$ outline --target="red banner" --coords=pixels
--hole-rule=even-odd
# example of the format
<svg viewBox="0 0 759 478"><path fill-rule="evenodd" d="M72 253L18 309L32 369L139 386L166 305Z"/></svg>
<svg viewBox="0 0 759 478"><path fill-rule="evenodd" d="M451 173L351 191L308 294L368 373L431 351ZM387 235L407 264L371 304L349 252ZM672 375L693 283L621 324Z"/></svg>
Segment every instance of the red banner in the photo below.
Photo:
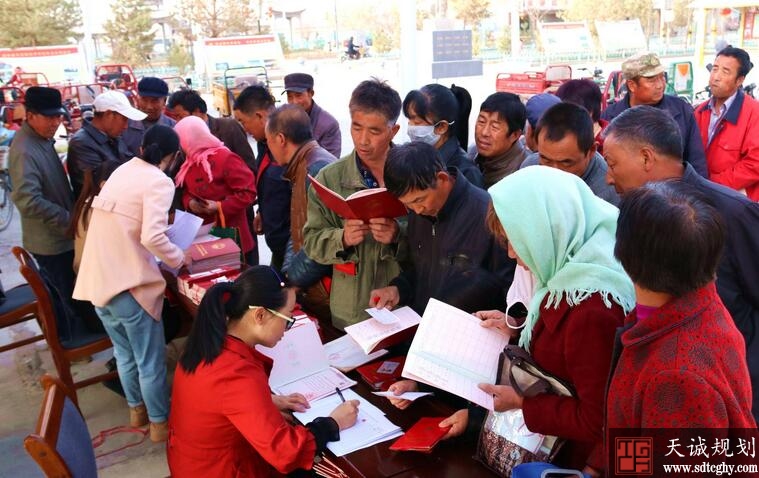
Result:
<svg viewBox="0 0 759 478"><path fill-rule="evenodd" d="M0 57L7 58L18 58L41 57L60 56L65 55L78 54L78 46L61 46L59 47L29 47L12 49L6 48L0 49Z"/></svg>

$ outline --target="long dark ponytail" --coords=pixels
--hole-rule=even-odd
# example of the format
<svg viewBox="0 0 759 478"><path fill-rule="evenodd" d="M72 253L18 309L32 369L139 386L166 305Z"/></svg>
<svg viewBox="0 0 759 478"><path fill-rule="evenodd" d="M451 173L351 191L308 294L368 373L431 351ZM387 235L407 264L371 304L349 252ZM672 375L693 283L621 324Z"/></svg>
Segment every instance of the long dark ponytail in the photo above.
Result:
<svg viewBox="0 0 759 478"><path fill-rule="evenodd" d="M186 372L193 373L202 362L210 364L220 355L227 332L227 322L239 321L249 309L249 306L260 306L275 310L282 308L287 303L287 285L273 268L266 266L255 266L246 270L233 282L222 282L211 287L204 296L200 304L198 312L188 337L184 353L180 360L181 365Z"/></svg>

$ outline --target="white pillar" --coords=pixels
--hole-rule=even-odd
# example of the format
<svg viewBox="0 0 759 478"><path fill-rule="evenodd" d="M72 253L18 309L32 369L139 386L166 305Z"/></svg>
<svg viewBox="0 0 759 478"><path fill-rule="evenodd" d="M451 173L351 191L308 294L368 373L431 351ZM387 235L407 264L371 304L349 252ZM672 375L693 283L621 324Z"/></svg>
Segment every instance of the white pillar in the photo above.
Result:
<svg viewBox="0 0 759 478"><path fill-rule="evenodd" d="M416 0L406 0L399 3L401 32L400 39L401 63L400 62L401 82L399 86L399 92L402 98L409 91L419 87L416 80L417 74L416 41Z"/></svg>

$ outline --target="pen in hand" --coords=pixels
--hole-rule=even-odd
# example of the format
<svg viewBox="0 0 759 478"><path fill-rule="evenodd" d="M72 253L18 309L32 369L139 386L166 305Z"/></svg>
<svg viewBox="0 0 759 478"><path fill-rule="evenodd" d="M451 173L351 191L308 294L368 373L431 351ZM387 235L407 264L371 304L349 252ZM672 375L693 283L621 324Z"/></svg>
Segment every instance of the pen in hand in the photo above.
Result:
<svg viewBox="0 0 759 478"><path fill-rule="evenodd" d="M336 387L336 392L341 400L342 403L345 403L346 401L344 397L339 388L340 387Z"/></svg>

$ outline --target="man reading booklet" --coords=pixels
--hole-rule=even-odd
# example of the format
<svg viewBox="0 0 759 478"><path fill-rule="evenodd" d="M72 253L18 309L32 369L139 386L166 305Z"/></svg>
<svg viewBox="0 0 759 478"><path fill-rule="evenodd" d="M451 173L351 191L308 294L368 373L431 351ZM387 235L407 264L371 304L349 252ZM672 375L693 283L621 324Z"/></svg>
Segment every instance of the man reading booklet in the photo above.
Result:
<svg viewBox="0 0 759 478"><path fill-rule="evenodd" d="M344 219L324 204L312 186L308 193L308 212L304 232L304 248L307 256L319 263L334 265L330 299L330 308L333 324L340 329L366 319L365 304L371 290L386 283L400 273L398 240L402 229L393 217L374 217L366 221L359 219ZM384 187L384 164L392 141L400 126L396 123L401 107L400 95L388 85L376 79L364 81L353 91L349 105L354 152L322 169L316 177L318 182L343 197L365 189Z"/></svg>

